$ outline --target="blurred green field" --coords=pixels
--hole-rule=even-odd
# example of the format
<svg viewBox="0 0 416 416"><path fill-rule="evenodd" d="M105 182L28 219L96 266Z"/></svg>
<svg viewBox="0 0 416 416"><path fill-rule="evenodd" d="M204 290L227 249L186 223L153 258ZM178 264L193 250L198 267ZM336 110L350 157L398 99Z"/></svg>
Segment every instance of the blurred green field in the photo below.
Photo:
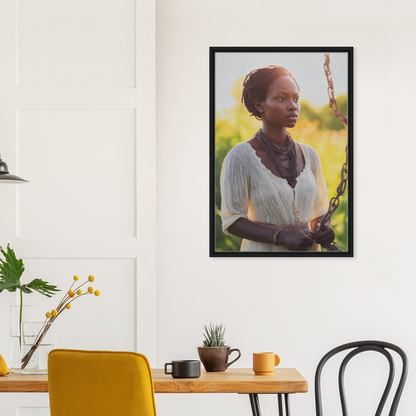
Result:
<svg viewBox="0 0 416 416"><path fill-rule="evenodd" d="M347 143L347 131L339 120L329 111L329 105L314 107L305 101L301 101L301 111L296 127L288 130L295 141L308 144L314 147L320 156L323 173L327 185L329 199L336 195L336 189L339 184L342 165L345 161L345 150ZM231 108L217 112L215 128L215 212L215 229L216 251L239 251L242 239L222 232L221 209L220 174L224 158L233 147L240 142L250 139L261 127L261 122L250 116L240 99L243 79L239 79L233 84L232 94L235 99L235 105ZM332 218L331 225L336 235L335 242L340 249L347 250L348 198L348 188L341 199L340 205ZM338 106L341 112L347 116L347 94L336 96Z"/></svg>

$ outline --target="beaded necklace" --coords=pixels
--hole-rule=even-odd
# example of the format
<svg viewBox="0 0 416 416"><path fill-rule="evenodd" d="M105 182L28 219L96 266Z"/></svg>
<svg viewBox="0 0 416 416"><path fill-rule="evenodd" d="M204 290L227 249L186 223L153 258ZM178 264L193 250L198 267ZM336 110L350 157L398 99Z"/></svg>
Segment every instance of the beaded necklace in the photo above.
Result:
<svg viewBox="0 0 416 416"><path fill-rule="evenodd" d="M288 180L295 180L298 175L297 164L296 149L294 141L288 132L286 134L286 138L284 146L280 146L273 143L264 133L262 129L260 129L255 136L258 140L261 146L268 154L281 178ZM285 167L282 162L288 160L289 160L289 166ZM289 173L284 173L284 171Z"/></svg>

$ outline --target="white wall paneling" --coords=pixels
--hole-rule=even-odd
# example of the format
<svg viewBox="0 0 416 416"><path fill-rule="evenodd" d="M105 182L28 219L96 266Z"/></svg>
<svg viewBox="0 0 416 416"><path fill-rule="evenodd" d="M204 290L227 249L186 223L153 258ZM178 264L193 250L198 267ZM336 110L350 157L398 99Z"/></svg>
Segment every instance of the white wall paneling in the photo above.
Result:
<svg viewBox="0 0 416 416"><path fill-rule="evenodd" d="M135 114L133 110L19 110L18 116L19 156L23 176L30 177L31 181L30 186L19 188L19 201L18 236L63 236L134 236L136 232L135 215L136 211L135 166ZM45 153L52 155L47 164L43 163Z"/></svg>
<svg viewBox="0 0 416 416"><path fill-rule="evenodd" d="M45 406L39 407L27 406L17 407L17 416L49 416L50 414L49 407Z"/></svg>
<svg viewBox="0 0 416 416"><path fill-rule="evenodd" d="M15 404L16 408L12 414L18 416L50 416L49 403L48 396L44 394L13 394L15 400ZM4 413L8 415L12 413Z"/></svg>
<svg viewBox="0 0 416 416"><path fill-rule="evenodd" d="M137 348L148 356L151 365L156 365L156 273L157 269L156 258L156 142L156 47L155 39L156 35L156 0L137 0L136 5L136 36L137 100L137 145L139 150L137 154L137 248L137 265L138 283L136 296L137 308Z"/></svg>
<svg viewBox="0 0 416 416"><path fill-rule="evenodd" d="M135 88L135 0L62 0L58 2L51 0L19 0L17 4L18 20L18 88Z"/></svg>
<svg viewBox="0 0 416 416"><path fill-rule="evenodd" d="M72 275L79 275L81 281L91 274L95 275L96 281L90 285L101 292L100 297L92 296L82 298L73 303L73 307L61 315L52 328L54 332L54 343L57 348L95 349L114 350L135 350L136 341L135 336L136 319L134 311L135 307L136 273L136 259L94 258L83 259L75 258L64 259L60 258L32 258L25 260L26 270L26 279L31 279L39 277L55 284L63 291L67 291L72 283ZM51 298L44 297L36 294L27 296L25 301L37 304L39 318L55 306L63 295L60 293Z"/></svg>
<svg viewBox="0 0 416 416"><path fill-rule="evenodd" d="M155 157L155 1L115 0L63 0L58 2L47 0L4 0L0 6L0 89L0 152L12 171L29 180L27 185L0 186L2 209L0 217L0 244L4 246L9 242L27 266L22 281L40 277L66 291L75 273L83 279L92 274L97 277L93 286L101 291L101 296L84 299L75 303L72 309L61 316L54 329L55 347L118 350L139 350L155 361L156 214ZM2 409L7 409L5 416L47 415L47 395L26 395L1 395ZM9 355L8 322L8 307L16 302L16 296L7 292L1 294L0 311L1 320L0 353L7 359ZM37 304L39 318L60 300L60 293L51 299L34 294L24 298L26 302Z"/></svg>
<svg viewBox="0 0 416 416"><path fill-rule="evenodd" d="M38 109L42 110L49 109L116 109L120 110L136 109L136 88L58 88L32 88L30 89L19 89L16 91L17 107L21 110L29 109L32 110Z"/></svg>
<svg viewBox="0 0 416 416"><path fill-rule="evenodd" d="M15 1L9 0L1 2L0 25L0 39L2 39L0 46L0 127L1 131L0 138L0 151L2 158L8 165L10 172L18 174L17 158L16 131L16 111L15 107L16 95L16 6ZM0 214L0 241L3 245L5 241L14 242L15 238L16 220L16 187L7 185L0 184L0 199L9 201L7 204L2 204Z"/></svg>

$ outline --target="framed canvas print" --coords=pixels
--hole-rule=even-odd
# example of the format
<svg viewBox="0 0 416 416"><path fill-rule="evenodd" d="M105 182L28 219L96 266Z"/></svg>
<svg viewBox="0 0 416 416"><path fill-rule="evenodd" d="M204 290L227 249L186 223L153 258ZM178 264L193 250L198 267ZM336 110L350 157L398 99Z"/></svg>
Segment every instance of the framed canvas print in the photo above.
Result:
<svg viewBox="0 0 416 416"><path fill-rule="evenodd" d="M210 47L210 257L353 257L353 47Z"/></svg>

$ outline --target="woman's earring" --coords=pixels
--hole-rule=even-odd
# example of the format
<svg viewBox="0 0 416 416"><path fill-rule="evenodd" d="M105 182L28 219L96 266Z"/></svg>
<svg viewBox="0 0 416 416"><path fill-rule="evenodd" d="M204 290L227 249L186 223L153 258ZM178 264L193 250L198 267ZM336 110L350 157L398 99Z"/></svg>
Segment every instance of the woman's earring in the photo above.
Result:
<svg viewBox="0 0 416 416"><path fill-rule="evenodd" d="M260 109L260 112L263 112L263 109Z"/></svg>

